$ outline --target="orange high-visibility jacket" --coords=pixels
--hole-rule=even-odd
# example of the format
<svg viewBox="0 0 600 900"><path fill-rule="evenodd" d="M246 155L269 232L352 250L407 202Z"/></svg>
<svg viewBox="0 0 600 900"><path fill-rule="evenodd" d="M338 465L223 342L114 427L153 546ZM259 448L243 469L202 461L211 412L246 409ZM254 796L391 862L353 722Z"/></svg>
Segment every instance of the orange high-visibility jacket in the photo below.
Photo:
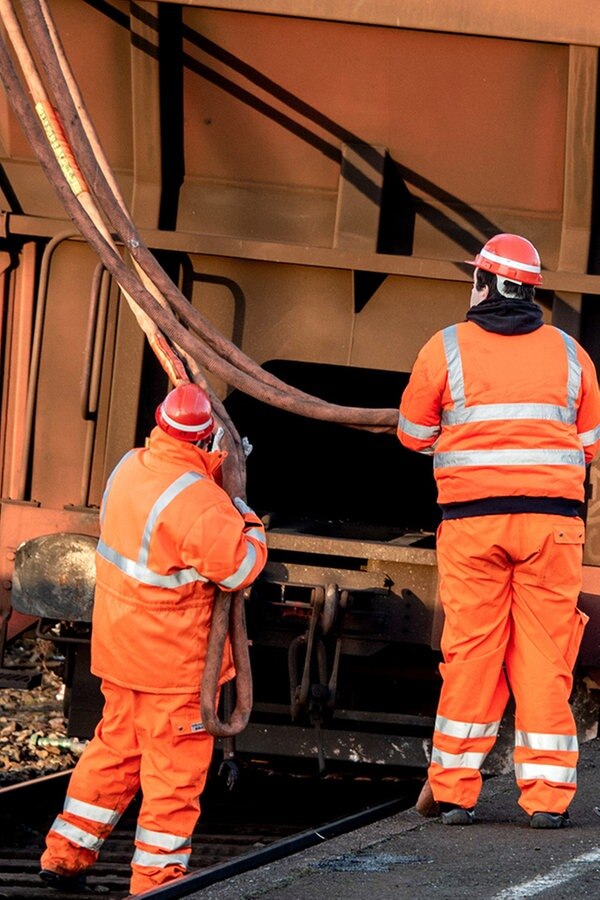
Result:
<svg viewBox="0 0 600 900"><path fill-rule="evenodd" d="M589 356L573 338L553 326L543 325L530 333L507 335L488 331L468 320L436 333L420 351L401 401L398 436L405 447L432 455L440 505L500 496L557 497L579 502L584 499L585 464L591 461L600 447L600 395L594 366Z"/></svg>
<svg viewBox="0 0 600 900"><path fill-rule="evenodd" d="M225 453L209 452L169 436L157 427L152 430L148 448L133 450L122 459L109 478L101 507L101 532L96 555L96 586L92 627L92 673L114 683L134 690L167 693L199 693L216 586L227 592L240 589L252 583L264 567L267 555L264 527L252 509L241 513L214 479ZM221 674L221 683L234 675L229 647Z"/></svg>

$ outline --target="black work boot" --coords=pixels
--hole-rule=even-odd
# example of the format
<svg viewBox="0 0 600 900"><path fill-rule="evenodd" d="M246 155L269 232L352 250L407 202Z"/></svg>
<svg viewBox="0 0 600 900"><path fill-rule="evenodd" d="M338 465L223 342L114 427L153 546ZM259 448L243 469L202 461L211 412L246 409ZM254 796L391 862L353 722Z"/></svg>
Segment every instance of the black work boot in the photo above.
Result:
<svg viewBox="0 0 600 900"><path fill-rule="evenodd" d="M556 829L570 827L571 823L568 812L560 813L556 813L539 811L532 814L530 818L530 827L538 829Z"/></svg>
<svg viewBox="0 0 600 900"><path fill-rule="evenodd" d="M42 869L39 873L40 879L49 887L64 893L76 893L85 891L86 885L86 874L82 872L72 875L64 875L48 869Z"/></svg>
<svg viewBox="0 0 600 900"><path fill-rule="evenodd" d="M439 803L442 823L445 825L471 825L475 817L473 808L469 809L448 803Z"/></svg>

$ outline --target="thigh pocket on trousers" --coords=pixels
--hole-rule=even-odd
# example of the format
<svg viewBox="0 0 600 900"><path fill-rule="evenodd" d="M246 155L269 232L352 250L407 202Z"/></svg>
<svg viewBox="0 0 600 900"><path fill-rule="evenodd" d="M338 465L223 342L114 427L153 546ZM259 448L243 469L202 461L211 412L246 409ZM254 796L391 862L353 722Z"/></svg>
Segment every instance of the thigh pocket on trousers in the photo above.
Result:
<svg viewBox="0 0 600 900"><path fill-rule="evenodd" d="M585 529L583 523L578 524L574 524L558 525L553 527L554 541L558 544L583 544L585 537Z"/></svg>
<svg viewBox="0 0 600 900"><path fill-rule="evenodd" d="M582 522L572 524L568 523L551 526L551 530L543 544L539 560L541 566L540 579L550 587L559 591L566 590L571 594L571 589L575 585L577 595L582 571L582 554L585 535L585 528Z"/></svg>
<svg viewBox="0 0 600 900"><path fill-rule="evenodd" d="M185 736L200 733L206 733L206 729L198 716L198 720L193 720L188 717L175 716L171 716L170 721L174 737L175 736Z"/></svg>

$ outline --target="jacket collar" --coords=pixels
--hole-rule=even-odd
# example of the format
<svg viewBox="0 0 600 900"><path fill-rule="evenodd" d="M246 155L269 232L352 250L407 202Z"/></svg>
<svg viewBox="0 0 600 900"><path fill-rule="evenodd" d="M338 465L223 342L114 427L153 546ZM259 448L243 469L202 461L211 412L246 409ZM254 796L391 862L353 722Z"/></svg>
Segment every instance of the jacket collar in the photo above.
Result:
<svg viewBox="0 0 600 900"><path fill-rule="evenodd" d="M152 431L148 440L147 451L153 461L187 467L191 470L212 476L218 471L227 455L226 451L220 451L208 452L191 443L179 440L163 432L157 425Z"/></svg>
<svg viewBox="0 0 600 900"><path fill-rule="evenodd" d="M543 316L541 308L535 303L529 300L499 298L501 299L488 299L469 309L466 315L466 319L475 323L487 331L505 335L517 335L529 333L538 329L543 325Z"/></svg>

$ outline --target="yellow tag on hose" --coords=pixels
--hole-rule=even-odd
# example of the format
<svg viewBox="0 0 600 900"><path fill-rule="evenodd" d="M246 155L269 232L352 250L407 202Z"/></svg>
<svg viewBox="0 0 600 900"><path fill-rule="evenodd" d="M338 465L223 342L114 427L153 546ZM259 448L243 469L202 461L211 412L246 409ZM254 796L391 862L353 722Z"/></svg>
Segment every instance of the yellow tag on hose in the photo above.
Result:
<svg viewBox="0 0 600 900"><path fill-rule="evenodd" d="M41 101L36 104L35 108L51 147L60 166L64 176L75 196L88 189L82 174L75 160L65 135L62 125L54 108L47 101Z"/></svg>

